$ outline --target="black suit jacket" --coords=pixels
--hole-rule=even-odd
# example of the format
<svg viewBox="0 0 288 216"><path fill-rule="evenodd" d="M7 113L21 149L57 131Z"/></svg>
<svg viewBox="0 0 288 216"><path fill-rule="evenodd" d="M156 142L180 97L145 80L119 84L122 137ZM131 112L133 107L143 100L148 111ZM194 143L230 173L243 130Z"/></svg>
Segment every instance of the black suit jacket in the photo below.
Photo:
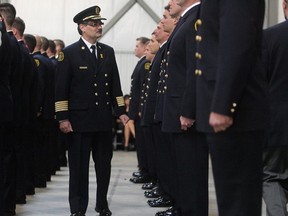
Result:
<svg viewBox="0 0 288 216"><path fill-rule="evenodd" d="M55 83L56 81L55 101L57 120L62 120L69 119L75 132L111 131L112 125L112 107L117 117L125 113L125 109L122 91L120 84L120 80L114 52L112 48L104 44L97 42L97 51L98 55L97 66L89 49L81 38L79 41L65 48L59 56Z"/></svg>
<svg viewBox="0 0 288 216"><path fill-rule="evenodd" d="M37 66L38 72L38 81L39 85L38 96L38 110L41 114L41 118L45 119L50 120L54 119L54 115L55 111L54 106L54 86L52 86L52 82L51 81L55 73L53 64L52 63L47 56L40 53L40 51L38 51L33 53L33 57L35 60Z"/></svg>
<svg viewBox="0 0 288 216"><path fill-rule="evenodd" d="M22 109L23 107L21 95L22 95L23 75L23 61L21 53L20 46L12 31L8 31L7 34L10 42L11 48L11 53L12 57L10 63L10 70L9 74L11 90L12 95L13 99L14 109L13 108L14 114L14 126L20 126L23 122Z"/></svg>
<svg viewBox="0 0 288 216"><path fill-rule="evenodd" d="M150 65L150 64L146 59L146 57L142 57L137 63L131 76L131 80L130 99L129 110L128 114L129 118L130 118L134 120L139 120L139 112L141 112L142 111L143 103L140 102L142 101L141 97L144 97L144 95L145 79L149 71Z"/></svg>
<svg viewBox="0 0 288 216"><path fill-rule="evenodd" d="M196 45L195 38L196 32L194 28L194 24L197 18L198 12L200 6L198 5L193 7L188 11L184 15L181 19L182 24L177 30L174 34L170 41L172 41L167 46L167 78L165 82L166 88L164 99L162 130L165 132L181 132L180 117L181 110L183 105L186 101L183 100L184 91L185 91L187 77L189 73L192 73L196 67L195 59L194 54L196 50ZM189 92L190 96L195 98L194 96L196 91L195 84L195 79L189 81L194 83L194 88L192 92ZM190 109L194 109L191 106Z"/></svg>
<svg viewBox="0 0 288 216"><path fill-rule="evenodd" d="M0 22L1 39L0 52L0 66L1 70L0 77L0 102L1 100L0 107L0 127L3 123L8 122L12 121L13 115L13 103L10 85L9 82L10 65L11 53L11 48L8 36L6 33L5 23Z"/></svg>
<svg viewBox="0 0 288 216"><path fill-rule="evenodd" d="M263 67L260 62L261 52L261 42L262 28L264 13L264 0L257 0L253 1L247 0L231 0L227 1L211 0L203 0L201 6L200 20L195 25L200 29L196 38L198 42L198 66L194 73L197 75L197 112L196 123L197 127L200 131L209 132L213 131L209 124L209 114L213 112L233 117L234 122L230 130L247 130L247 131L264 129L268 125L267 94L267 85L263 71Z"/></svg>
<svg viewBox="0 0 288 216"><path fill-rule="evenodd" d="M147 85L147 93L146 102L144 105L144 107L142 115L142 121L145 125L149 124L149 125L154 123L155 121L155 114L156 104L157 94L158 84L160 77L160 73L161 69L160 69L164 51L166 50L166 48L167 42L160 47L160 48L156 54L151 65L151 68L149 73L149 77Z"/></svg>
<svg viewBox="0 0 288 216"><path fill-rule="evenodd" d="M265 65L266 72L269 82L269 92L268 92L270 112L270 119L269 132L267 144L269 146L288 146L288 93L288 75L287 71L288 67L288 43L287 39L288 31L288 20L281 23L269 28L264 31L263 38L263 61Z"/></svg>

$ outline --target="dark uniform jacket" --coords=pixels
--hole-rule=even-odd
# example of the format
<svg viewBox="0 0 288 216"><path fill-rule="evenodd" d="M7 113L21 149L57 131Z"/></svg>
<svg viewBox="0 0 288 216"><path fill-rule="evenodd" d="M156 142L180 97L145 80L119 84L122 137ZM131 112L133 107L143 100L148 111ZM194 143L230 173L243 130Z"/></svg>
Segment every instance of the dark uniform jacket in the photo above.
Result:
<svg viewBox="0 0 288 216"><path fill-rule="evenodd" d="M263 67L260 63L261 51L261 40L264 11L264 0L229 0L225 1L213 0L203 0L201 4L200 20L195 24L199 29L198 35L194 38L198 41L198 52L196 57L198 58L198 66L194 73L197 75L197 109L196 125L199 130L205 132L211 132L213 131L209 124L209 114L213 112L233 117L234 123L229 129L234 130L247 130L247 131L264 129L267 125L267 87L265 78L263 74Z"/></svg>
<svg viewBox="0 0 288 216"><path fill-rule="evenodd" d="M4 123L5 122L9 122L12 120L13 116L13 103L10 85L9 84L9 78L10 64L9 64L11 57L11 48L10 44L4 23L0 22L1 38L0 37L1 42L0 49L0 71L1 69L0 78L0 99L1 103L0 108L0 125Z"/></svg>
<svg viewBox="0 0 288 216"><path fill-rule="evenodd" d="M113 49L107 45L97 42L97 53L98 55L97 66L95 66L95 59L81 38L79 41L65 48L58 58L58 63L55 82L56 86L55 98L56 116L57 120L70 120L74 132L83 132L110 131L112 128L112 107L116 115L119 116L125 113L125 107L120 82L118 70Z"/></svg>
<svg viewBox="0 0 288 216"><path fill-rule="evenodd" d="M269 90L268 94L270 111L270 121L268 139L267 146L288 146L288 78L288 60L287 62L288 54L288 43L287 39L288 31L288 20L269 28L264 31L263 38L263 61L265 65L266 73L268 77L269 85Z"/></svg>
<svg viewBox="0 0 288 216"><path fill-rule="evenodd" d="M12 57L10 63L11 67L10 68L10 75L9 73L11 90L13 99L14 107L13 112L14 110L14 126L20 126L23 122L22 109L23 107L21 95L22 95L23 74L23 61L20 49L20 46L12 31L7 32L11 47Z"/></svg>
<svg viewBox="0 0 288 216"><path fill-rule="evenodd" d="M47 56L48 55L42 55L39 50L38 52L33 52L33 57L35 60L37 66L38 72L39 81L38 102L38 110L41 114L41 118L48 120L50 120L54 119L54 96L53 98L54 92L54 88L52 85L52 78L55 74L54 67L52 63Z"/></svg>
<svg viewBox="0 0 288 216"><path fill-rule="evenodd" d="M145 57L142 57L137 63L131 76L131 80L130 99L129 110L128 114L129 118L135 120L139 120L139 113L142 109L143 103L141 103L141 96L143 97L144 96L143 92L144 94L143 83L145 86L145 79L149 71L150 65L150 64L146 59Z"/></svg>
<svg viewBox="0 0 288 216"><path fill-rule="evenodd" d="M147 93L146 102L144 105L144 110L142 116L143 125L144 124L151 124L155 122L155 115L156 103L157 95L158 83L160 78L160 74L161 68L160 70L163 54L166 48L166 43L160 47L160 48L156 54L151 65L147 86L146 85Z"/></svg>
<svg viewBox="0 0 288 216"><path fill-rule="evenodd" d="M33 120L36 116L35 110L36 108L35 101L37 89L37 72L35 69L35 63L33 59L30 55L29 51L25 44L23 40L19 41L21 53L22 53L23 65L22 69L23 71L23 81L21 98L22 100L22 112L23 124L26 126L31 124Z"/></svg>
<svg viewBox="0 0 288 216"><path fill-rule="evenodd" d="M196 65L195 60L194 54L196 50L196 45L195 38L196 32L194 28L194 24L197 18L199 7L201 6L197 5L187 11L181 19L182 24L176 31L171 39L170 43L167 47L167 76L165 85L166 89L164 99L163 115L162 130L165 132L181 132L180 117L180 112L182 108L182 104L186 102L183 98L183 95L185 90L187 78L187 74L195 70ZM196 89L195 86L195 79L189 81L194 84L194 89L189 93L191 97L194 97ZM190 107L191 110L194 107Z"/></svg>

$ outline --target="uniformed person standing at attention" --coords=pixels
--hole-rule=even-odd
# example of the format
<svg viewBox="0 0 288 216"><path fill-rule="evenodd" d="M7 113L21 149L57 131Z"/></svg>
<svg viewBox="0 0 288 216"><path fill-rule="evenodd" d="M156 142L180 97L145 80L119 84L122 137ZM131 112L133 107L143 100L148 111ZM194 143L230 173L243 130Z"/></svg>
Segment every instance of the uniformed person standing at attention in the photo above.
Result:
<svg viewBox="0 0 288 216"><path fill-rule="evenodd" d="M78 31L81 36L80 40L67 47L59 54L58 61L58 67L56 75L56 117L60 124L60 130L69 135L68 150L70 178L69 185L69 199L71 216L84 216L88 205L88 193L90 148L92 151L92 155L95 166L97 181L96 205L95 210L102 216L108 216L113 215L109 209L107 199L107 195L111 171L111 161L113 152L112 139L112 107L116 114L124 124L129 120L125 113L125 108L114 51L111 47L96 41L102 36L102 21L107 19L100 17L100 6L93 6L82 11L75 16L73 20L78 26Z"/></svg>
<svg viewBox="0 0 288 216"><path fill-rule="evenodd" d="M13 115L13 108L12 95L10 91L9 78L8 79L10 65L6 62L9 62L11 57L11 49L8 37L6 33L6 29L4 21L3 21L0 12L0 67L1 71L0 76L0 102L1 100L0 107L0 177L0 215L4 215L4 192L3 194L4 188L4 168L3 166L4 146L10 144L4 142L4 134L7 129L7 123L12 121Z"/></svg>
<svg viewBox="0 0 288 216"><path fill-rule="evenodd" d="M287 140L288 136L288 123L287 119L288 109L288 100L287 87L288 77L287 70L288 64L287 60L288 54L288 43L287 39L288 31L288 0L282 0L283 11L285 16L285 21L278 24L263 31L263 52L262 57L265 67L265 73L267 76L269 84L269 93L268 91L270 114L270 121L267 138L263 154L263 196L266 206L266 216L287 216L288 214L287 208L288 198L287 190L288 182L288 144Z"/></svg>
<svg viewBox="0 0 288 216"><path fill-rule="evenodd" d="M267 85L260 68L261 46L261 38L264 14L265 0L229 0L225 1L213 0L201 0L200 19L194 24L198 29L198 34L194 37L198 43L197 51L194 55L197 59L197 67L195 71L196 78L196 126L197 130L205 133L205 137L208 144L211 157L218 206L219 216L260 216L262 199L262 152L265 135L264 131L268 124L268 107L266 91ZM181 126L190 126L185 123Z"/></svg>

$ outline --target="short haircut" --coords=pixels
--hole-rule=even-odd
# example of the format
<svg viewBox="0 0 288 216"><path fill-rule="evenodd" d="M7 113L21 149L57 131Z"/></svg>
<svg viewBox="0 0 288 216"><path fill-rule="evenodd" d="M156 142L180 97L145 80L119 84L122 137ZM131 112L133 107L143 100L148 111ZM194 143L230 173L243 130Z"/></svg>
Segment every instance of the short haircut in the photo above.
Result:
<svg viewBox="0 0 288 216"><path fill-rule="evenodd" d="M1 7L1 4L0 7L0 13L2 16L3 18L3 15L5 19L5 23L9 26L12 26L13 22L14 22L15 18L14 14L10 8L6 7Z"/></svg>
<svg viewBox="0 0 288 216"><path fill-rule="evenodd" d="M59 45L61 48L61 50L65 48L65 44L63 40L59 39L54 39L54 41L57 47Z"/></svg>
<svg viewBox="0 0 288 216"><path fill-rule="evenodd" d="M16 16L16 10L14 6L12 4L8 3L0 3L0 8L8 8L11 12L13 17L15 18Z"/></svg>
<svg viewBox="0 0 288 216"><path fill-rule="evenodd" d="M22 37L24 33L25 29L25 23L20 17L16 17L12 25L12 27L16 28L18 31L20 36Z"/></svg>
<svg viewBox="0 0 288 216"><path fill-rule="evenodd" d="M42 44L41 48L45 51L47 50L49 46L49 42L47 38L43 36L41 36L41 40Z"/></svg>
<svg viewBox="0 0 288 216"><path fill-rule="evenodd" d="M136 39L137 42L138 40L141 44L146 45L149 43L150 39L146 37L140 37Z"/></svg>
<svg viewBox="0 0 288 216"><path fill-rule="evenodd" d="M53 40L49 40L49 46L51 53L55 54L56 52L56 45L54 41Z"/></svg>
<svg viewBox="0 0 288 216"><path fill-rule="evenodd" d="M29 34L24 34L24 41L28 48L31 53L34 51L36 44L36 39L33 35Z"/></svg>

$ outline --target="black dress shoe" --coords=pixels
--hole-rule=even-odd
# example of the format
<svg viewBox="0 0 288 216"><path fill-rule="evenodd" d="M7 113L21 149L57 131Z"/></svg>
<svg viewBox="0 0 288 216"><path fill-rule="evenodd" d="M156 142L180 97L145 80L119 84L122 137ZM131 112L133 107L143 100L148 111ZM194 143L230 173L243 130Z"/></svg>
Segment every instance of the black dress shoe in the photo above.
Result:
<svg viewBox="0 0 288 216"><path fill-rule="evenodd" d="M140 171L136 171L138 172L133 172L132 175L133 177L137 177L142 175L142 172Z"/></svg>
<svg viewBox="0 0 288 216"><path fill-rule="evenodd" d="M144 196L148 198L157 198L161 196L162 194L163 196L163 191L157 187L155 190L153 189L150 191L146 191L144 192Z"/></svg>
<svg viewBox="0 0 288 216"><path fill-rule="evenodd" d="M73 213L69 216L85 216L85 214L80 212L76 213Z"/></svg>
<svg viewBox="0 0 288 216"><path fill-rule="evenodd" d="M130 178L130 181L134 183L148 183L150 181L149 177L145 176L138 176L140 177L136 177Z"/></svg>
<svg viewBox="0 0 288 216"><path fill-rule="evenodd" d="M95 209L97 213L98 211L99 215L100 216L111 216L112 214L112 212L108 209L110 208L104 208L106 209L98 210L96 207Z"/></svg>
<svg viewBox="0 0 288 216"><path fill-rule="evenodd" d="M142 189L145 190L152 190L155 186L156 188L157 183L153 182L148 182L150 183L145 183L142 185Z"/></svg>
<svg viewBox="0 0 288 216"><path fill-rule="evenodd" d="M165 198L161 196L156 199L154 200L148 200L147 202L150 207L170 207L174 204L173 203L171 200L167 199L165 199Z"/></svg>
<svg viewBox="0 0 288 216"><path fill-rule="evenodd" d="M181 214L180 210L173 207L169 208L168 210L159 212L156 213L155 216L181 216Z"/></svg>

